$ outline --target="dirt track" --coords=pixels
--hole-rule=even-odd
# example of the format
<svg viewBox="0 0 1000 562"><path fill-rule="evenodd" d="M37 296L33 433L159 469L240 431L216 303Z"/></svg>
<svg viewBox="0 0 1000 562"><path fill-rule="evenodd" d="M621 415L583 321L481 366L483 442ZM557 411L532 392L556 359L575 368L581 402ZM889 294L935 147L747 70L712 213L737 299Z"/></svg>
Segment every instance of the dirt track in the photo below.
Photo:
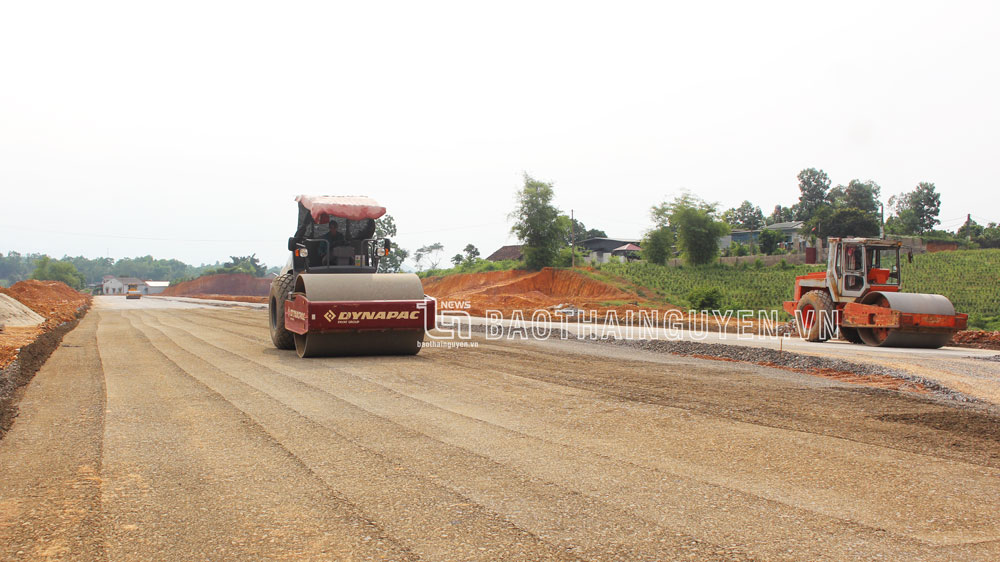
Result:
<svg viewBox="0 0 1000 562"><path fill-rule="evenodd" d="M1000 422L994 415L914 396L881 391L778 370L589 345L480 342L477 349L425 349L418 357L303 360L270 347L263 311L209 308L153 299L125 302L103 297L33 380L21 404L21 415L0 448L0 559L169 560L201 559L656 560L857 560L997 560L1000 556Z"/></svg>

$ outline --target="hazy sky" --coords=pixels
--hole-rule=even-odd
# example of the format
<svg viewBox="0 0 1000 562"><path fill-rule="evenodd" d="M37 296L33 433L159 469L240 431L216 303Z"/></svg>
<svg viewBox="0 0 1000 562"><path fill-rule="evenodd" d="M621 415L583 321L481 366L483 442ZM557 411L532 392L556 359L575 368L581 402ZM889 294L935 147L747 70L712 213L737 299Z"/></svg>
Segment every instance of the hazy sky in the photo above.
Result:
<svg viewBox="0 0 1000 562"><path fill-rule="evenodd" d="M969 212L980 222L1000 220L1000 198L992 167L1000 154L1000 20L995 2L732 2L634 3L464 2L133 2L2 2L0 11L0 249L55 255L175 257L195 264L254 252L271 266L285 262L285 241L295 228L295 194L366 194L384 203L399 225L398 243L409 249L440 240L450 257L471 241L486 255L504 243L516 243L507 220L523 172L555 184L557 206L613 236L638 237L649 227L648 207L686 188L727 208L748 198L765 211L797 201L796 173L805 166L826 169L835 185L854 178L875 180L883 187L883 200L922 181L935 182L942 197L942 226L955 229Z"/></svg>

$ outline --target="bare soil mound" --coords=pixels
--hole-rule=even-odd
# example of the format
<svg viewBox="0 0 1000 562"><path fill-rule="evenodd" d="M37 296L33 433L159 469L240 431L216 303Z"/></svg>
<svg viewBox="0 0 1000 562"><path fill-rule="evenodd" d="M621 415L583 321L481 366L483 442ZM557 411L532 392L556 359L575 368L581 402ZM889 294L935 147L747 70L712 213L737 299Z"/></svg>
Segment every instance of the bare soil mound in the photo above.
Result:
<svg viewBox="0 0 1000 562"><path fill-rule="evenodd" d="M15 299L43 317L50 323L60 324L77 318L79 309L90 302L91 296L81 293L58 281L25 280L17 283L7 289L0 288L0 294L5 294Z"/></svg>
<svg viewBox="0 0 1000 562"><path fill-rule="evenodd" d="M440 300L468 303L469 307L463 309L474 315L484 315L486 310L498 310L508 315L515 310L520 310L530 318L531 311L569 305L578 309L605 311L614 309L622 313L627 309L650 308L646 298L634 290L624 289L595 279L578 271L547 268L537 272L515 270L453 275L423 279L425 293Z"/></svg>
<svg viewBox="0 0 1000 562"><path fill-rule="evenodd" d="M45 318L36 313L32 310L15 299L5 294L0 294L0 326L7 327L15 327L36 326L44 322Z"/></svg>
<svg viewBox="0 0 1000 562"><path fill-rule="evenodd" d="M257 278L247 274L218 274L205 276L178 284L169 286L162 294L166 296L190 296L213 295L248 296L265 297L269 295L271 278Z"/></svg>
<svg viewBox="0 0 1000 562"><path fill-rule="evenodd" d="M6 326L0 334L0 369L6 367L18 356L18 352L31 344L43 334L53 331L58 327L79 317L83 308L89 305L91 296L78 292L61 282L51 281L28 280L19 282L7 289L0 288L0 294L13 299L44 319L40 324L25 326Z"/></svg>
<svg viewBox="0 0 1000 562"><path fill-rule="evenodd" d="M985 349L1000 350L1000 331L962 331L954 335L953 340L953 344L958 346Z"/></svg>

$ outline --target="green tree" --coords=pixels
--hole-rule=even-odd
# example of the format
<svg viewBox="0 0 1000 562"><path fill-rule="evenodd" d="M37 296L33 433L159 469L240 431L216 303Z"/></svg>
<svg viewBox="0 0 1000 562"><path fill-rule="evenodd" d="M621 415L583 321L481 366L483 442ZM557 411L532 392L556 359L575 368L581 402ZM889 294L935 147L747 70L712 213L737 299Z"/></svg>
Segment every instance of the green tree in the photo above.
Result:
<svg viewBox="0 0 1000 562"><path fill-rule="evenodd" d="M686 263L696 265L708 263L717 257L719 250L719 238L729 232L729 227L715 217L717 206L706 202L686 192L672 200L653 207L651 213L655 223L665 216L669 227L676 232L676 243Z"/></svg>
<svg viewBox="0 0 1000 562"><path fill-rule="evenodd" d="M76 268L72 263L51 260L48 256L44 256L36 261L36 265L31 277L33 279L59 281L64 283L74 289L80 290L85 285L85 278Z"/></svg>
<svg viewBox="0 0 1000 562"><path fill-rule="evenodd" d="M451 262L457 267L465 261L465 257L461 254L456 254L451 258Z"/></svg>
<svg viewBox="0 0 1000 562"><path fill-rule="evenodd" d="M824 227L824 236L846 237L855 236L863 237L876 236L880 233L878 220L868 213L856 208L848 207L834 210L830 215Z"/></svg>
<svg viewBox="0 0 1000 562"><path fill-rule="evenodd" d="M9 251L6 257L0 255L0 280L6 280L7 283L12 284L29 278L34 267L34 262L42 256L34 254L25 256L15 251Z"/></svg>
<svg viewBox="0 0 1000 562"><path fill-rule="evenodd" d="M262 277L266 274L267 266L260 263L259 259L254 254L249 256L230 256L230 261L223 265L216 273L243 273L251 275L255 277Z"/></svg>
<svg viewBox="0 0 1000 562"><path fill-rule="evenodd" d="M535 180L526 173L524 173L524 187L517 192L517 208L509 215L515 221L511 230L524 245L525 264L528 269L537 270L553 264L559 249L563 244L566 230L561 228L559 218L560 214L558 209L551 204L554 194L552 184Z"/></svg>
<svg viewBox="0 0 1000 562"><path fill-rule="evenodd" d="M665 226L648 231L641 244L641 255L643 259L651 263L663 265L673 256L674 238L674 232L668 227Z"/></svg>
<svg viewBox="0 0 1000 562"><path fill-rule="evenodd" d="M879 200L881 191L881 187L875 182L871 180L867 181L862 181L855 179L850 181L846 187L841 188L842 196L838 202L834 204L835 207L852 208L858 209L875 217L877 217L880 207Z"/></svg>
<svg viewBox="0 0 1000 562"><path fill-rule="evenodd" d="M940 212L940 197L933 183L921 182L913 191L890 197L889 204L895 211L895 216L891 219L892 233L914 235L929 232L940 222L937 218ZM890 227L890 221L887 219L887 231Z"/></svg>
<svg viewBox="0 0 1000 562"><path fill-rule="evenodd" d="M429 263L429 269L436 269L440 261L439 253L443 250L443 245L438 242L426 245L425 245L417 249L414 253L414 261L417 266L418 270L422 270L421 265L424 259L427 258Z"/></svg>
<svg viewBox="0 0 1000 562"><path fill-rule="evenodd" d="M765 221L767 225L785 222L789 222L795 220L797 210L797 206L789 207L784 207L780 205L776 205L771 214L767 217Z"/></svg>
<svg viewBox="0 0 1000 562"><path fill-rule="evenodd" d="M957 230L956 235L962 238L967 238L971 240L973 238L982 236L985 230L983 226L980 225L969 216L966 222Z"/></svg>
<svg viewBox="0 0 1000 562"><path fill-rule="evenodd" d="M766 229L761 231L758 237L758 242L761 252L767 255L772 255L778 250L778 244L784 241L785 239L784 235L779 231L775 230Z"/></svg>
<svg viewBox="0 0 1000 562"><path fill-rule="evenodd" d="M830 187L830 179L824 171L813 168L808 168L801 171L798 175L800 195L795 219L806 221L813 217L818 208L827 203L827 194Z"/></svg>
<svg viewBox="0 0 1000 562"><path fill-rule="evenodd" d="M480 256L480 252L477 247L470 243L463 249L465 261L473 262Z"/></svg>
<svg viewBox="0 0 1000 562"><path fill-rule="evenodd" d="M389 255L380 257L378 268L378 272L396 272L400 271L402 264L409 256L409 252L405 249L395 244L391 244ZM391 240L397 236L397 228L395 224L394 219L391 215L386 214L375 221L376 225L376 229L375 234L376 238L387 238Z"/></svg>
<svg viewBox="0 0 1000 562"><path fill-rule="evenodd" d="M765 223L765 219L760 207L754 205L748 200L744 200L740 206L729 209L723 213L722 219L733 228L748 230L756 230L762 228Z"/></svg>
<svg viewBox="0 0 1000 562"><path fill-rule="evenodd" d="M982 248L1000 248L1000 226L994 222L990 222L986 227L982 228L982 232L977 236L973 236L972 241L979 245Z"/></svg>
<svg viewBox="0 0 1000 562"><path fill-rule="evenodd" d="M571 226L571 230L577 243L592 238L606 238L607 235L605 231L598 229L589 229L580 221L563 215L559 218L564 218L570 222ZM566 229L567 235L565 242L566 245L570 245L571 241L572 241L569 235L570 229Z"/></svg>

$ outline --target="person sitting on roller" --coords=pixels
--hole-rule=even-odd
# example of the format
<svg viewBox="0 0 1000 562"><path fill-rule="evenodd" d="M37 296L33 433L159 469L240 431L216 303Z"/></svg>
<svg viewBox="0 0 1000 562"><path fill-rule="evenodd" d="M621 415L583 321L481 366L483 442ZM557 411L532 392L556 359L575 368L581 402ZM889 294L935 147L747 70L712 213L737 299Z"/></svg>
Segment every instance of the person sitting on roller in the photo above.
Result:
<svg viewBox="0 0 1000 562"><path fill-rule="evenodd" d="M331 251L336 246L341 246L347 243L343 234L339 232L338 223L334 220L330 220L329 225L329 231L326 237L329 242Z"/></svg>

